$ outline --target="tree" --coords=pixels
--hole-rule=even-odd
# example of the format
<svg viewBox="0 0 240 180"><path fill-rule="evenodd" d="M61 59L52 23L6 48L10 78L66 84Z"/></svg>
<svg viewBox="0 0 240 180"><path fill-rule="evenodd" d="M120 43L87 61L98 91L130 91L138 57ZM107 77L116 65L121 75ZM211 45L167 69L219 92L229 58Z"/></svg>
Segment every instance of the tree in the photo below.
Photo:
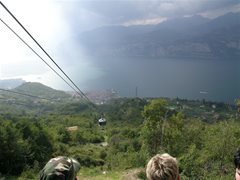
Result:
<svg viewBox="0 0 240 180"><path fill-rule="evenodd" d="M43 126L36 122L31 122L28 120L19 120L19 121L16 125L20 134L22 135L22 140L27 143L27 152L25 162L26 160L27 165L31 167L33 166L33 162L36 161L40 163L40 165L44 164L51 156L53 152L53 145L52 138L48 131L43 128Z"/></svg>
<svg viewBox="0 0 240 180"><path fill-rule="evenodd" d="M17 129L15 128L13 123L9 121L5 120L3 121L5 122L0 122L0 169L0 173L7 174L12 174L16 175L21 173L25 165L25 158L27 146L21 138L21 136Z"/></svg>
<svg viewBox="0 0 240 180"><path fill-rule="evenodd" d="M167 101L163 99L154 99L156 100L152 100L150 104L144 107L143 116L145 118L143 130L142 128L142 136L144 141L144 145L145 145L150 155L153 155L157 153L160 149L163 144L163 124L166 117L168 111L167 106Z"/></svg>
<svg viewBox="0 0 240 180"><path fill-rule="evenodd" d="M222 121L222 122L211 125L208 126L205 131L205 135L203 140L203 147L201 151L203 152L199 158L201 158L202 166L207 173L207 174L211 173L215 176L224 176L233 172L232 170L233 168L233 156L238 147L240 142L239 138L240 132L239 127L239 123L235 123L234 121L227 120L229 121Z"/></svg>
<svg viewBox="0 0 240 180"><path fill-rule="evenodd" d="M182 174L192 179L196 177L200 179L231 179L234 175L234 168L233 157L238 147L240 142L239 137L240 136L239 123L230 120L212 124L204 124L196 121L192 121L185 127L186 133L186 148L186 152L182 154L180 158L178 158L180 162L180 169L184 169L183 170Z"/></svg>
<svg viewBox="0 0 240 180"><path fill-rule="evenodd" d="M58 140L63 143L68 144L71 142L71 136L69 132L70 131L68 131L64 128L63 127L59 129L58 134Z"/></svg>
<svg viewBox="0 0 240 180"><path fill-rule="evenodd" d="M184 151L185 137L183 134L183 131L185 123L184 114L181 112L180 112L175 115L172 115L165 123L165 131L163 132L164 138L162 143L163 143L165 151L171 154L172 155L177 156L181 154Z"/></svg>

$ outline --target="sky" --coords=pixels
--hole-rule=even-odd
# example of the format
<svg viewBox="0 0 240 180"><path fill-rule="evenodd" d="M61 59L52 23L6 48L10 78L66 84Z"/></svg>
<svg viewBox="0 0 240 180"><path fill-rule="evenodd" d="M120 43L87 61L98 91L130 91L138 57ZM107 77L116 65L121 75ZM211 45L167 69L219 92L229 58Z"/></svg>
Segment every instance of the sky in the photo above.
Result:
<svg viewBox="0 0 240 180"><path fill-rule="evenodd" d="M240 12L240 0L20 0L2 0L2 3L9 9L59 65L72 79L84 91L89 89L89 82L93 81L102 76L106 73L91 61L88 60L87 56L81 48L81 44L74 39L74 35L86 31L103 26L116 25L122 25L126 26L137 25L157 24L169 19L179 17L188 17L194 15L201 15L208 18L214 18L229 12ZM22 78L27 81L37 81L57 89L70 90L68 86L55 74L24 44L0 21L0 79ZM52 66L53 64L0 5L0 18L12 28Z"/></svg>

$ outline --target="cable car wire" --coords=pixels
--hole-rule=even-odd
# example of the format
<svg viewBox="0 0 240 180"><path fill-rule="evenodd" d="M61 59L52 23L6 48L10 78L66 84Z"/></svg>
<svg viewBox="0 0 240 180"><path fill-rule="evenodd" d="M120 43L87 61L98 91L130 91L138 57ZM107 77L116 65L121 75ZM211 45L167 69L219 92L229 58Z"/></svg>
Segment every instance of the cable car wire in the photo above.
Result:
<svg viewBox="0 0 240 180"><path fill-rule="evenodd" d="M89 99L80 89L71 79L62 69L53 59L44 49L36 40L18 20L2 2L0 0L0 3L4 8L12 17L24 30L31 38L40 48L49 58L58 68L67 78L74 86L80 93L83 97L84 97L89 101L90 101Z"/></svg>
<svg viewBox="0 0 240 180"><path fill-rule="evenodd" d="M14 98L13 101L9 101L9 99L5 98L0 98L0 101L6 102L6 104L11 105L19 105L28 106L28 107L32 105L27 104L24 102L16 101Z"/></svg>
<svg viewBox="0 0 240 180"><path fill-rule="evenodd" d="M0 18L0 21L11 31L26 45L29 49L43 61L53 72L54 70L54 73L58 75L64 82L68 84L69 88L70 86L71 88L72 89L78 94L82 97L83 97L82 94L81 94L70 84L53 68L36 52L32 47L17 34L7 23Z"/></svg>
<svg viewBox="0 0 240 180"><path fill-rule="evenodd" d="M0 88L0 91L3 91L12 93L26 96L34 98L43 99L44 100L55 101L55 99L51 99L37 96L24 93L10 90Z"/></svg>

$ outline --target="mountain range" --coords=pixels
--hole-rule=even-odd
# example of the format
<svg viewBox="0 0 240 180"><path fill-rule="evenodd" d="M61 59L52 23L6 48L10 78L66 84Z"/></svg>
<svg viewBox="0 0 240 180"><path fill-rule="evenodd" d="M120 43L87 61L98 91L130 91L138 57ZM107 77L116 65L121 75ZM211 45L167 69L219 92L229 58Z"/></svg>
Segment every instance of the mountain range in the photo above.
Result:
<svg viewBox="0 0 240 180"><path fill-rule="evenodd" d="M81 44L87 54L91 54L93 56L126 57L221 57L225 58L232 57L240 57L240 13L229 13L211 20L198 15L190 17L177 18L168 20L156 25L121 26L108 26L95 29L81 34L76 37Z"/></svg>

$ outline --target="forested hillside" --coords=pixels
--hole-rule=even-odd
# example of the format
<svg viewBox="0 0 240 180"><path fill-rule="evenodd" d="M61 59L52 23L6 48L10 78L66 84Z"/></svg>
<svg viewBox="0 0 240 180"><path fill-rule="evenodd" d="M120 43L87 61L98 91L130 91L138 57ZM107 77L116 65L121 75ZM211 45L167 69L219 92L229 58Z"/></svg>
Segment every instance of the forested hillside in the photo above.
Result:
<svg viewBox="0 0 240 180"><path fill-rule="evenodd" d="M239 112L236 105L230 105L222 103L176 99L120 98L108 101L104 104L100 105L79 101L53 102L49 101L43 102L35 106L30 106L14 103L1 102L0 111L0 178L13 179L38 179L38 172L51 157L62 155L74 157L81 163L82 167L78 175L81 179L127 179L125 172L137 168L136 177L145 178L144 168L150 157L157 153L168 152L179 160L181 179L232 179L234 176L233 155L239 146L240 141ZM107 125L103 127L98 126L98 119L103 116L107 121Z"/></svg>

